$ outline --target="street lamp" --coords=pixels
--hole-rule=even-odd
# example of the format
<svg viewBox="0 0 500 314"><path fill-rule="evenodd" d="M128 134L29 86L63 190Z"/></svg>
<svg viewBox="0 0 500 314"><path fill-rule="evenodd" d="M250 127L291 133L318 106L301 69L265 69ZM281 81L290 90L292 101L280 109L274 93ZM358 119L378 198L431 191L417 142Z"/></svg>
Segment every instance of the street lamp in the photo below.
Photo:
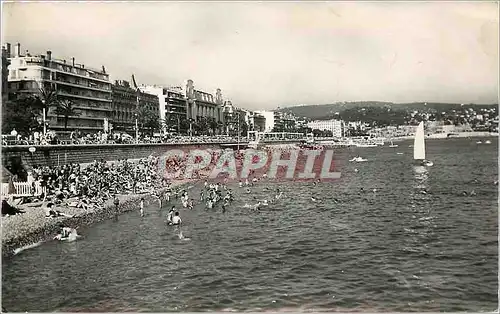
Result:
<svg viewBox="0 0 500 314"><path fill-rule="evenodd" d="M238 152L240 150L239 146L240 140L240 112L237 112L238 122L238 133L237 148Z"/></svg>
<svg viewBox="0 0 500 314"><path fill-rule="evenodd" d="M136 143L138 143L138 116L136 112L135 114L135 135Z"/></svg>
<svg viewBox="0 0 500 314"><path fill-rule="evenodd" d="M43 134L45 138L46 132L46 116L45 101L42 103L44 103L44 107L42 111L43 117Z"/></svg>
<svg viewBox="0 0 500 314"><path fill-rule="evenodd" d="M189 134L190 132L190 137L192 137L192 127L193 119L191 118L189 119L190 127Z"/></svg>

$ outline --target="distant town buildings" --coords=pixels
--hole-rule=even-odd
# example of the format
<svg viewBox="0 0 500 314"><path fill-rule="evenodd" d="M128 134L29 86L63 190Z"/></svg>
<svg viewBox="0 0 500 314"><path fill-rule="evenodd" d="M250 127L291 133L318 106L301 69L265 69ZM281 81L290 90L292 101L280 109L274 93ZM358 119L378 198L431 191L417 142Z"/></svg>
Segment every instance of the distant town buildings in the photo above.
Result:
<svg viewBox="0 0 500 314"><path fill-rule="evenodd" d="M249 125L249 130L251 131L264 132L266 128L266 118L262 115L257 112L248 112L247 117L247 122Z"/></svg>
<svg viewBox="0 0 500 314"><path fill-rule="evenodd" d="M332 133L333 137L335 137L340 138L344 136L345 123L341 120L337 120L331 119L333 120L317 120L306 123L308 127L314 130L327 131L333 132Z"/></svg>

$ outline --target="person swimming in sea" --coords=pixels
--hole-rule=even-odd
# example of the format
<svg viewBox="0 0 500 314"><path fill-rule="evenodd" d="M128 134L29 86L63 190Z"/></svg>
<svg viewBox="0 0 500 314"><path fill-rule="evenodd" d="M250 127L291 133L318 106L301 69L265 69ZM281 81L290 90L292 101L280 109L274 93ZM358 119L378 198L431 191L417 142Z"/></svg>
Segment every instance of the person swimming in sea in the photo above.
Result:
<svg viewBox="0 0 500 314"><path fill-rule="evenodd" d="M280 199L282 196L283 192L280 192L280 191L279 187L277 190L276 188L276 193L277 193L275 197L276 200Z"/></svg>
<svg viewBox="0 0 500 314"><path fill-rule="evenodd" d="M53 238L59 240L60 240L68 238L73 231L75 229L67 227L66 227L61 223L60 222L59 227L60 229L58 234Z"/></svg>

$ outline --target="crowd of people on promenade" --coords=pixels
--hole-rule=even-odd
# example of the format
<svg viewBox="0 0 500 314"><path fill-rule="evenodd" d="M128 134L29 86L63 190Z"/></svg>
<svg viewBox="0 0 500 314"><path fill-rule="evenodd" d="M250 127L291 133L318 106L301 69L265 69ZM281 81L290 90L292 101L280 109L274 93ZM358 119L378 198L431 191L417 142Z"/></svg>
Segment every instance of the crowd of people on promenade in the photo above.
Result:
<svg viewBox="0 0 500 314"><path fill-rule="evenodd" d="M100 131L94 134L81 134L79 131L71 132L67 138L62 138L52 131L47 131L45 135L39 132L35 132L28 137L22 136L13 130L10 135L2 135L2 146L15 145L78 145L101 144L151 144L158 143L175 144L204 143L237 142L237 138L225 135L211 136L171 136L150 136L146 135L138 137L138 139L126 133L120 133L108 134ZM245 140L242 137L241 141Z"/></svg>

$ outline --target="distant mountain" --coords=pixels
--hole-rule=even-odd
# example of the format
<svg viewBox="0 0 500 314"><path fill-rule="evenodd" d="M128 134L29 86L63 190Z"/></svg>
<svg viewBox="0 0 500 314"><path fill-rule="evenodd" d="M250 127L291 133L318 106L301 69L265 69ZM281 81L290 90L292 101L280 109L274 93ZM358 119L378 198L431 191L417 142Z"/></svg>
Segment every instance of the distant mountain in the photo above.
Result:
<svg viewBox="0 0 500 314"><path fill-rule="evenodd" d="M367 108L371 107L378 108L386 108L392 111L411 111L415 110L422 111L445 112L462 108L462 107L478 109L485 108L491 108L491 106L498 106L498 104L482 104L478 105L474 104L465 104L462 106L461 104L445 103L427 103L423 102L407 103L398 103L375 101L360 101L358 102L344 102L331 104L313 105L306 105L281 108L278 111L290 113L299 117L303 117L314 120L324 120L333 118L338 113L342 115L342 112L348 109L361 108Z"/></svg>

